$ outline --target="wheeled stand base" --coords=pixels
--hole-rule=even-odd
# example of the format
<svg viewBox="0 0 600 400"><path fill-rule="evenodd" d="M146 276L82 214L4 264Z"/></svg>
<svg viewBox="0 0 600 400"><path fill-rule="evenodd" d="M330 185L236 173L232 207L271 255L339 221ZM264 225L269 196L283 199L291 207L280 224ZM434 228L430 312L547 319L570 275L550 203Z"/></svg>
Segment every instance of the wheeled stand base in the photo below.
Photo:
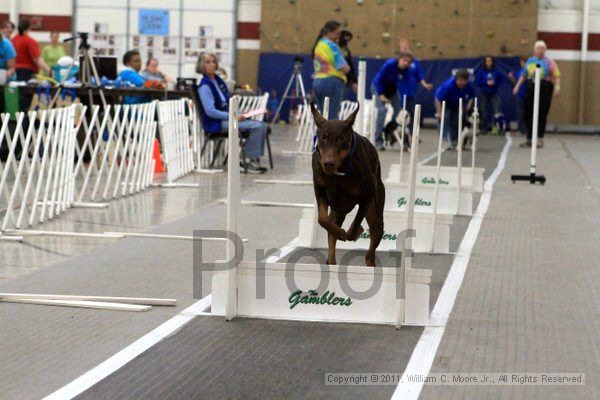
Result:
<svg viewBox="0 0 600 400"><path fill-rule="evenodd" d="M545 176L541 175L537 175L534 173L529 174L531 175L511 175L511 179L514 184L516 180L517 181L528 181L532 184L534 184L538 182L542 184L542 185L545 184L546 180Z"/></svg>

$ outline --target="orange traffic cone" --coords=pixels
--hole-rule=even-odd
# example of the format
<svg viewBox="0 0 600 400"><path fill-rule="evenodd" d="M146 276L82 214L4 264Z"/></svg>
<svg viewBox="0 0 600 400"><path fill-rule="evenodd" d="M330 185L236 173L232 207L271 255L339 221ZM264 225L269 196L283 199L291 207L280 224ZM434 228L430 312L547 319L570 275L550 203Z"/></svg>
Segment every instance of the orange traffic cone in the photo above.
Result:
<svg viewBox="0 0 600 400"><path fill-rule="evenodd" d="M160 146L157 138L154 139L153 155L153 159L155 163L154 173L160 172L164 172L164 167L161 158L160 150Z"/></svg>

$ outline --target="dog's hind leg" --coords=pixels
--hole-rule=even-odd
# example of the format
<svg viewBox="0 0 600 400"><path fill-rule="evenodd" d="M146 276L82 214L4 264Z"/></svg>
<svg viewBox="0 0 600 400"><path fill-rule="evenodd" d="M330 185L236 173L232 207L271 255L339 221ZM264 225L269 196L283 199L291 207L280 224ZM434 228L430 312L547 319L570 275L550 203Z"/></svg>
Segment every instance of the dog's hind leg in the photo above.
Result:
<svg viewBox="0 0 600 400"><path fill-rule="evenodd" d="M337 264L336 259L336 246L337 238L332 234L328 232L328 250L327 265L333 265ZM329 215L329 221L340 227L342 226L345 219L345 215L339 215L332 209Z"/></svg>

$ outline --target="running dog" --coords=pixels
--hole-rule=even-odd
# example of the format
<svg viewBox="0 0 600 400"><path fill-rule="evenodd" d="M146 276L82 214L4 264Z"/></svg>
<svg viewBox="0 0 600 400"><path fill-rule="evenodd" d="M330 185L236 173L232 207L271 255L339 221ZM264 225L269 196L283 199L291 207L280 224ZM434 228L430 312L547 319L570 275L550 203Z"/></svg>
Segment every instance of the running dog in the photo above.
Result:
<svg viewBox="0 0 600 400"><path fill-rule="evenodd" d="M375 251L382 239L384 226L383 217L385 198L385 190L381 177L381 168L377 151L371 142L366 138L353 131L353 125L358 112L358 108L345 120L326 120L311 103L311 109L317 128L317 138L312 157L313 181L318 210L318 222L328 233L328 250L327 265L337 265L335 252L337 240L346 241L356 241L364 231L361 225L363 218L366 218L370 232L370 245L365 258L366 266L375 266ZM346 215L358 205L358 211L347 232L342 227Z"/></svg>

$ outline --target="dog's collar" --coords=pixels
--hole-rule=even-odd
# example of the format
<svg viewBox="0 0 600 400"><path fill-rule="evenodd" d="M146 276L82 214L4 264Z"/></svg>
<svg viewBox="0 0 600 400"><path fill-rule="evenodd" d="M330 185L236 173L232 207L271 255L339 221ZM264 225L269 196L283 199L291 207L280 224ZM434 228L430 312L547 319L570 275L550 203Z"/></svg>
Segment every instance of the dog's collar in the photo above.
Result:
<svg viewBox="0 0 600 400"><path fill-rule="evenodd" d="M342 163L342 164L346 163L351 171L347 173L343 172L336 172L335 175L340 176L351 176L355 169L354 165L350 162L349 157L355 153L357 145L358 140L357 133L353 132L351 146L350 150L348 154ZM317 142L319 141L316 134L313 139L313 153L318 150Z"/></svg>

